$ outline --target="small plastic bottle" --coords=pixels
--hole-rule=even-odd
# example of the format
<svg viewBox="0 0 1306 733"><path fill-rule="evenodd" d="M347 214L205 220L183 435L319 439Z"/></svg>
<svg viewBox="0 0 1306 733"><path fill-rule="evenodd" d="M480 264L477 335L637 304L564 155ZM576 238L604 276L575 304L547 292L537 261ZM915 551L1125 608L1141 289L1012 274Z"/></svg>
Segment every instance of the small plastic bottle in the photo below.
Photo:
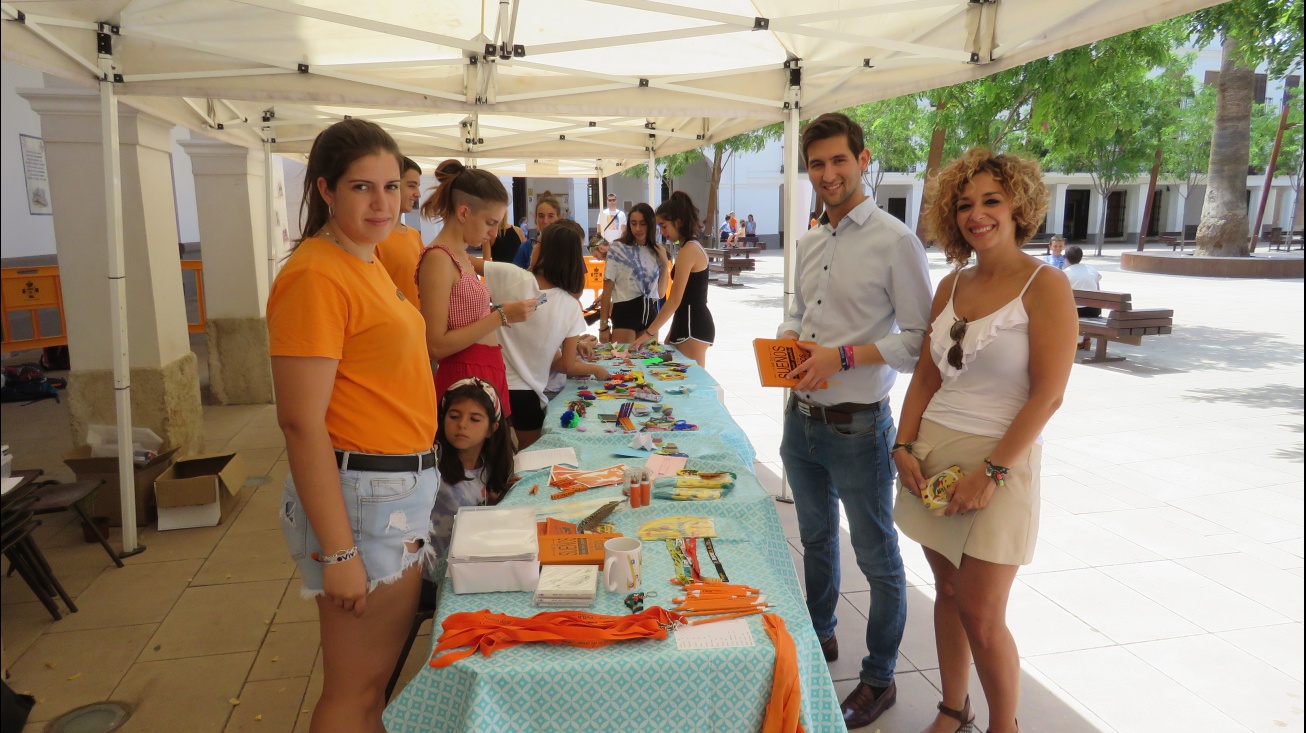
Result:
<svg viewBox="0 0 1306 733"><path fill-rule="evenodd" d="M646 506L651 505L651 494L652 480L648 469L644 469L641 474L639 485L639 490L641 497L641 505Z"/></svg>

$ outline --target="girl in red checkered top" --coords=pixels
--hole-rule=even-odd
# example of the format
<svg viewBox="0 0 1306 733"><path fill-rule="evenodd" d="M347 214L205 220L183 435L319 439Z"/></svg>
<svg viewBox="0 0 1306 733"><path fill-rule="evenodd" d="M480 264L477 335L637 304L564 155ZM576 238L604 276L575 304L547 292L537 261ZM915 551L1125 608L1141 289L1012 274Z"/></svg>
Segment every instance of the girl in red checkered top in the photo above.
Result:
<svg viewBox="0 0 1306 733"><path fill-rule="evenodd" d="M477 278L466 248L479 247L492 241L507 210L508 194L499 179L486 171L467 168L457 160L447 160L436 168L437 188L420 209L425 217L443 220L443 229L423 254L418 266L417 278L422 314L425 318L429 356L438 362L434 383L439 401L449 385L469 377L477 377L491 384L499 394L508 394L504 363L496 331L526 320L537 304L533 299L493 304L487 287ZM509 411L504 404L506 418Z"/></svg>

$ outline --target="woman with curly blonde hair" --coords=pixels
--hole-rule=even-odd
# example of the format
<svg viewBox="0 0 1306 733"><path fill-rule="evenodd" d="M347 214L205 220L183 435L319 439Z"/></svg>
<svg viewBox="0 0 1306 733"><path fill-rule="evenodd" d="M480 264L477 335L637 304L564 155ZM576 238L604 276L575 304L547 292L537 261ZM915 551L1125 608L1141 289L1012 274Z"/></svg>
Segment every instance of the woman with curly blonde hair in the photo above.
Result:
<svg viewBox="0 0 1306 733"><path fill-rule="evenodd" d="M1020 669L1018 650L1005 621L1007 601L1019 565L1031 563L1038 533L1041 432L1061 403L1073 362L1077 338L1077 319L1071 288L1062 272L1022 252L1021 247L1037 230L1047 210L1047 193L1036 161L975 148L944 168L930 184L926 225L956 270L943 279L934 297L930 327L902 409L893 456L900 479L894 518L903 533L922 544L936 579L935 632L944 698L927 733L954 733L974 721L968 693L969 666L974 660L990 713L989 730L996 733L1016 732ZM960 467L960 478L950 487L943 510L929 510L922 499L931 478L952 467Z"/></svg>

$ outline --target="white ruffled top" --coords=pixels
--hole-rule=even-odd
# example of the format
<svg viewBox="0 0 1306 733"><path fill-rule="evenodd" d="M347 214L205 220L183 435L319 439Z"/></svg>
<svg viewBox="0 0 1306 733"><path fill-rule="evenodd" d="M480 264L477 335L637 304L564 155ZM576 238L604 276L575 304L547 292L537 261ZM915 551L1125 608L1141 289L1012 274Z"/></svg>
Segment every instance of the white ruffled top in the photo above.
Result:
<svg viewBox="0 0 1306 733"><path fill-rule="evenodd" d="M958 370L948 363L947 355L954 343L949 333L957 319L953 303L958 277L954 277L952 292L945 307L931 325L930 335L931 355L942 377L942 385L932 398L922 417L951 429L1000 439L1029 398L1029 317L1022 299L1043 265L1031 275L1018 296L991 314L968 322L965 334L962 339L962 367Z"/></svg>

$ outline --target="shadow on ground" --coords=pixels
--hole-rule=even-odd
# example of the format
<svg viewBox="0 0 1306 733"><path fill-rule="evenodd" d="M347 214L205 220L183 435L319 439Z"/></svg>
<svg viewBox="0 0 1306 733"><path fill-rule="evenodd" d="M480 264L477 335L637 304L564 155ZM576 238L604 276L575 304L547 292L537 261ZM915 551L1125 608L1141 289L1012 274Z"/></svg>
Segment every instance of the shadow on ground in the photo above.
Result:
<svg viewBox="0 0 1306 733"><path fill-rule="evenodd" d="M1289 342L1272 333L1189 325L1176 325L1171 335L1144 337L1140 346L1111 343L1108 348L1108 355L1125 357L1127 361L1086 365L1099 368L1146 377L1197 371L1249 371L1302 365L1303 361L1302 345Z"/></svg>

